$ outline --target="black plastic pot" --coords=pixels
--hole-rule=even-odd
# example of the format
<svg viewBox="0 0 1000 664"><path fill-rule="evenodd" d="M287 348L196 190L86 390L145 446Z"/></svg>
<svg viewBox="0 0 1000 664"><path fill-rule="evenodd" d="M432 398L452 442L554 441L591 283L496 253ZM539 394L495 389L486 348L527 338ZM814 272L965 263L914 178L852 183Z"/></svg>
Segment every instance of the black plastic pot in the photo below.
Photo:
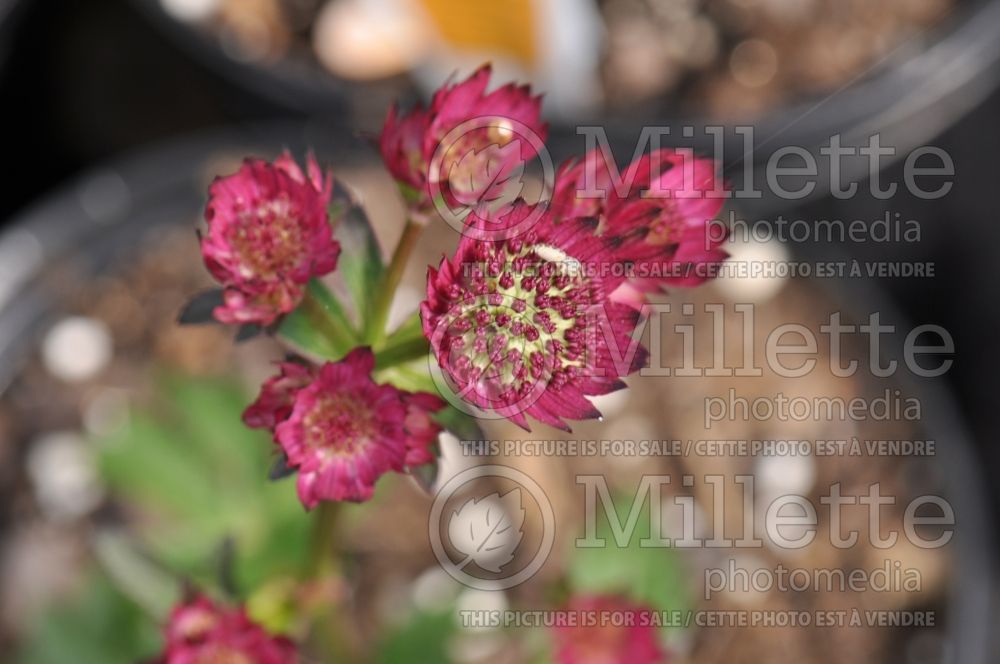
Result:
<svg viewBox="0 0 1000 664"><path fill-rule="evenodd" d="M13 33L17 26L24 3L19 0L0 0L0 71L1 73L9 55L10 46L13 39Z"/></svg>
<svg viewBox="0 0 1000 664"><path fill-rule="evenodd" d="M368 160L367 148L355 138L307 127L291 125L202 135L128 157L93 171L26 211L0 237L0 391L1 396L23 362L37 346L41 332L54 315L52 283L40 279L47 266L70 260L83 262L99 273L116 256L134 250L142 236L164 226L187 223L198 216L204 203L205 165L219 152L273 153L286 146L301 154L310 144L321 155L335 151L338 161ZM951 545L954 564L946 608L946 661L974 664L990 662L993 614L991 608L997 559L987 510L983 475L951 396L941 383L925 381L905 383L901 386L924 403L922 424L927 438L939 441L938 463L934 467L961 524ZM846 280L820 282L839 307L863 316L878 310L902 328L902 320L874 283ZM829 246L802 246L803 260L829 260ZM903 339L897 336L886 340L898 358Z"/></svg>
<svg viewBox="0 0 1000 664"><path fill-rule="evenodd" d="M846 146L851 138L879 131L886 135L883 144L896 145L901 151L925 141L953 123L995 88L1000 78L1000 0L968 0L958 3L952 15L939 26L896 47L886 58L854 81L826 95L783 106L746 121L756 127L757 149L748 156L736 142L727 153L727 165L743 159L762 160L778 145L799 145L813 150L834 134L844 134ZM157 26L211 69L272 102L291 111L326 116L344 109L348 99L367 95L374 88L334 77L313 60L291 58L269 65L246 64L230 58L212 37L177 21L164 11L159 0L132 0ZM577 125L595 124L607 127L613 144L630 153L640 126L655 125L703 127L704 118L678 116L666 112L650 116L612 115L573 118L556 122L552 131L556 144L574 139ZM670 139L707 151L712 143L697 130L692 141L683 140L678 130Z"/></svg>

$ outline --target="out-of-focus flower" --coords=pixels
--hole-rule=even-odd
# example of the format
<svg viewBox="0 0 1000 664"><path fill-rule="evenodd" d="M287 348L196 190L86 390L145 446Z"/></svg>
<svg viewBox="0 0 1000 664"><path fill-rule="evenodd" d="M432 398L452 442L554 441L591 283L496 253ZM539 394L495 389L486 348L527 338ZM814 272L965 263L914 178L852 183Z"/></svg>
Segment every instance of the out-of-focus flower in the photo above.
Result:
<svg viewBox="0 0 1000 664"><path fill-rule="evenodd" d="M244 422L251 427L270 429L286 456L288 467L298 471L298 495L309 510L322 501L364 501L372 496L375 482L383 474L430 462L434 459L433 445L441 428L430 416L446 405L438 397L425 393L409 393L387 384L376 384L371 377L375 358L369 348L357 348L339 362L327 363L318 369L282 362L279 375L265 381L258 399L244 412Z"/></svg>
<svg viewBox="0 0 1000 664"><path fill-rule="evenodd" d="M294 644L286 638L271 635L248 618L243 608L220 607L202 594L175 608L165 629L166 644L157 664L204 664L213 662L239 664L295 664L299 661Z"/></svg>
<svg viewBox="0 0 1000 664"><path fill-rule="evenodd" d="M576 626L560 625L552 629L555 661L559 664L658 664L667 661L668 657L658 641L653 611L621 597L605 595L582 595L571 599L567 608L570 612L594 614L586 620L581 619Z"/></svg>
<svg viewBox="0 0 1000 664"><path fill-rule="evenodd" d="M430 113L419 103L406 114L401 115L397 105L390 106L380 137L379 146L384 164L396 181L407 186L418 193L423 191L426 181L427 168L423 150L423 140L430 124Z"/></svg>
<svg viewBox="0 0 1000 664"><path fill-rule="evenodd" d="M389 111L379 142L384 163L396 180L407 188L412 196L411 207L427 211L435 194L440 194L450 206L461 205L471 207L479 202L499 199L509 181L522 165L533 158L547 134L547 125L540 120L541 96L532 96L530 86L506 85L486 94L491 72L490 66L485 65L459 84L446 84L435 93L428 109L419 104L403 116L395 106Z"/></svg>
<svg viewBox="0 0 1000 664"><path fill-rule="evenodd" d="M421 304L423 330L442 369L460 397L484 411L493 411L527 429L526 414L553 426L567 430L565 419L589 419L601 415L586 397L604 394L626 387L620 378L638 369L646 361L646 350L632 337L640 316L636 309L611 300L610 295L626 280L627 265L636 260L650 260L662 249L644 242L648 228L595 235L596 221L577 217L557 224L543 211L529 231L507 239L487 241L464 235L453 257L428 271L427 299ZM512 228L540 210L519 201L486 219L473 214L472 227Z"/></svg>
<svg viewBox="0 0 1000 664"><path fill-rule="evenodd" d="M306 174L286 152L272 164L258 159L247 159L237 173L216 179L209 188L209 200L205 215L209 229L200 242L203 258L210 272L224 287L224 304L215 309L214 316L223 323L270 325L280 316L293 310L302 300L306 283L313 277L329 273L335 269L341 246L333 239L327 211L332 192L332 176L323 174L313 157L308 158Z"/></svg>
<svg viewBox="0 0 1000 664"><path fill-rule="evenodd" d="M609 197L615 195L614 182L611 169L602 149L596 148L585 154L582 159L572 158L561 164L556 173L551 202L551 209L556 220L580 217L590 217L601 220L609 203Z"/></svg>
<svg viewBox="0 0 1000 664"><path fill-rule="evenodd" d="M634 302L643 300L645 293L654 292L665 286L695 286L715 276L715 267L728 256L721 246L727 234L711 223L717 216L723 204L714 161L694 157L688 153L666 149L657 150L634 161L619 175L612 168L601 149L594 149L579 161L569 161L561 166L556 177L552 205L557 220L585 216L599 220L598 233L621 233L640 227L649 229L644 242L665 248L652 262L636 264L633 277L614 298L621 301Z"/></svg>
<svg viewBox="0 0 1000 664"><path fill-rule="evenodd" d="M259 396L243 413L243 421L248 427L266 429L273 432L277 424L287 419L291 414L296 393L315 379L317 370L312 366L308 366L294 362L283 362L278 364L279 374L268 379L263 383Z"/></svg>
<svg viewBox="0 0 1000 664"><path fill-rule="evenodd" d="M431 418L431 414L441 410L446 404L441 398L429 393L411 393L399 391L407 410L404 425L407 436L407 451L404 462L407 467L413 467L432 462L436 457L434 446L442 427Z"/></svg>

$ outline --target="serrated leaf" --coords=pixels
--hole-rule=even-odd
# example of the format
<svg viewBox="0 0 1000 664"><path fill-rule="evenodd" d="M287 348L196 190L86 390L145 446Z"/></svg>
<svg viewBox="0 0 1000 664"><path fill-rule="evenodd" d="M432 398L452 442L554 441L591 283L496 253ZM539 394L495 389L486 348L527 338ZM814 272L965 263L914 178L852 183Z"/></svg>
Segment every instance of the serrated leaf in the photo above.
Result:
<svg viewBox="0 0 1000 664"><path fill-rule="evenodd" d="M268 474L268 479L275 481L283 479L290 476L296 472L295 468L289 466L287 456L282 452L275 461Z"/></svg>
<svg viewBox="0 0 1000 664"><path fill-rule="evenodd" d="M178 323L182 325L189 325L213 323L219 322L212 315L215 308L224 304L222 289L212 289L196 294L186 303L178 315Z"/></svg>
<svg viewBox="0 0 1000 664"><path fill-rule="evenodd" d="M359 327L363 328L369 314L369 310L374 294L382 278L385 268L381 249L369 219L361 206L352 201L344 211L334 237L341 243L341 252L338 264L338 271L350 294L358 316Z"/></svg>
<svg viewBox="0 0 1000 664"><path fill-rule="evenodd" d="M257 324L243 324L238 330L233 340L237 343L241 343L249 340L261 334L264 330L264 328Z"/></svg>
<svg viewBox="0 0 1000 664"><path fill-rule="evenodd" d="M499 574L503 566L513 560L515 552L523 537L522 529L525 513L521 500L521 495L519 487L501 496L498 492L482 498L471 498L453 514L448 526L449 538L453 547L467 557L458 566L462 567L469 562L473 562L483 569Z"/></svg>
<svg viewBox="0 0 1000 664"><path fill-rule="evenodd" d="M219 541L232 536L239 554L234 562L234 575L240 587L248 590L277 572L288 573L297 569L308 553L309 526L292 485L271 483L266 479L273 456L273 443L265 436L244 426L239 416L249 399L242 389L229 382L175 377L161 385L154 411L130 413L129 425L100 443L102 473L112 491L142 517L131 524L143 545L174 571L211 586L217 579L212 562Z"/></svg>
<svg viewBox="0 0 1000 664"><path fill-rule="evenodd" d="M179 599L180 581L149 558L147 553L139 548L133 538L119 529L107 527L98 527L91 537L91 549L96 560L118 590L151 615L167 615L172 607Z"/></svg>

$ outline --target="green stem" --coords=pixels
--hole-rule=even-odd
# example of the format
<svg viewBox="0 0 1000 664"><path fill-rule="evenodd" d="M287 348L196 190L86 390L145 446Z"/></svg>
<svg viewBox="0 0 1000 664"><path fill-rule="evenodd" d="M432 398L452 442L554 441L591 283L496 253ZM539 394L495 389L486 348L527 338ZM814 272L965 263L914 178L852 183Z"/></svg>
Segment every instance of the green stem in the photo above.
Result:
<svg viewBox="0 0 1000 664"><path fill-rule="evenodd" d="M339 562L337 557L336 526L342 507L341 503L324 501L318 506L314 518L311 548L306 571L306 581L322 585L335 577L338 572ZM346 625L342 607L332 600L317 607L310 619L310 640L324 655L322 661L336 662L357 660L349 633L344 632Z"/></svg>
<svg viewBox="0 0 1000 664"><path fill-rule="evenodd" d="M305 314L314 327L322 333L330 343L332 347L344 352L354 346L357 341L357 335L346 320L327 307L311 286L307 290L301 305Z"/></svg>
<svg viewBox="0 0 1000 664"><path fill-rule="evenodd" d="M426 338L422 336L416 338L402 339L396 343L390 340L388 344L378 351L376 359L376 369L386 369L409 361L426 357L430 350L430 345Z"/></svg>
<svg viewBox="0 0 1000 664"><path fill-rule="evenodd" d="M306 577L310 579L322 578L334 571L336 565L335 546L335 531L341 505L339 502L332 502L322 501L317 509L314 522L310 554L307 564Z"/></svg>
<svg viewBox="0 0 1000 664"><path fill-rule="evenodd" d="M406 224L377 290L365 331L365 338L372 346L376 346L386 338L386 326L391 305L406 266L426 223L411 217Z"/></svg>

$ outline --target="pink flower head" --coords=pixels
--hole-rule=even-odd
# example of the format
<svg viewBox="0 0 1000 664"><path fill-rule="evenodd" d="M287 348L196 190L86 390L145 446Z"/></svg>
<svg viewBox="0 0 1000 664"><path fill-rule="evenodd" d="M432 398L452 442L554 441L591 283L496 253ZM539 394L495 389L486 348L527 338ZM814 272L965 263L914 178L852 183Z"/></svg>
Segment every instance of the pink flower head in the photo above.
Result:
<svg viewBox="0 0 1000 664"><path fill-rule="evenodd" d="M315 379L317 373L314 367L292 362L283 362L278 364L279 374L266 380L256 401L243 412L243 421L248 427L266 429L273 432L277 424L287 419L291 414L296 393Z"/></svg>
<svg viewBox="0 0 1000 664"><path fill-rule="evenodd" d="M205 215L209 229L200 242L203 258L210 272L224 287L224 303L213 312L220 322L271 324L280 316L293 310L303 298L305 284L313 277L326 274L335 269L341 246L333 239L327 211L332 192L332 176L322 173L314 158L309 157L306 174L286 152L272 164L258 159L247 159L237 173L216 179L209 188L209 200Z"/></svg>
<svg viewBox="0 0 1000 664"><path fill-rule="evenodd" d="M369 348L357 348L340 361L312 369L289 363L280 364L280 374L266 381L257 400L244 412L244 420L249 426L272 429L276 440L286 455L288 467L298 470L297 488L300 499L309 510L323 500L363 501L372 497L375 483L382 474L429 462L434 459L432 447L441 428L430 416L444 406L444 402L431 394L405 392L387 384L376 384L371 377L375 358Z"/></svg>
<svg viewBox="0 0 1000 664"><path fill-rule="evenodd" d="M626 234L594 235L596 221L576 218L556 225L546 211L518 202L489 219L473 218L473 227L518 227L527 215L542 214L529 231L501 240L487 241L464 235L454 256L428 272L427 298L421 305L422 326L439 364L459 396L482 410L493 411L527 429L526 414L558 428L569 429L563 419L597 418L600 414L586 397L612 392L625 386L620 378L638 369L646 359L646 351L633 338L640 312L609 297L625 281L629 261L651 258L658 248L645 245L641 228Z"/></svg>
<svg viewBox="0 0 1000 664"><path fill-rule="evenodd" d="M615 298L624 301L643 300L645 293L660 290L664 285L695 286L713 277L716 266L728 257L721 246L728 234L724 227L712 223L723 206L723 198L717 191L716 165L712 160L695 158L688 153L664 149L645 155L631 163L619 176L600 149L595 149L578 162L567 162L558 171L554 189L553 208L558 219L587 216L600 220L599 232L621 233L640 227L649 230L644 240L648 244L665 248L651 263L639 263L636 267L636 275Z"/></svg>
<svg viewBox="0 0 1000 664"><path fill-rule="evenodd" d="M550 205L557 220L580 217L590 217L601 220L608 205L609 197L614 195L614 177L609 164L602 149L596 148L584 155L583 160L571 159L563 163L557 171Z"/></svg>
<svg viewBox="0 0 1000 664"><path fill-rule="evenodd" d="M237 664L295 664L299 661L295 647L287 638L271 636L258 625L249 620L243 608L232 609L218 606L205 596L197 597L175 608L165 629L166 645L157 664L206 664L214 662Z"/></svg>
<svg viewBox="0 0 1000 664"><path fill-rule="evenodd" d="M667 656L658 641L656 624L652 610L635 604L624 598L613 596L584 595L575 597L571 600L567 609L572 612L591 614L585 621L581 616L576 626L559 625L553 629L555 660L558 664L657 664L667 661Z"/></svg>
<svg viewBox="0 0 1000 664"><path fill-rule="evenodd" d="M428 109L419 104L402 117L396 107L390 109L380 139L380 150L385 164L396 180L415 191L417 208L427 208L437 193L450 205L473 206L479 202L498 199L519 167L535 157L547 134L547 125L540 120L541 96L532 96L530 86L506 85L486 94L492 68L485 64L465 80L456 84L447 83L435 92Z"/></svg>
<svg viewBox="0 0 1000 664"><path fill-rule="evenodd" d="M437 457L433 449L442 427L432 419L431 414L441 410L446 404L440 397L426 392L410 393L400 391L401 398L407 410L404 426L407 436L407 452L403 463L408 467L413 467L432 462Z"/></svg>

